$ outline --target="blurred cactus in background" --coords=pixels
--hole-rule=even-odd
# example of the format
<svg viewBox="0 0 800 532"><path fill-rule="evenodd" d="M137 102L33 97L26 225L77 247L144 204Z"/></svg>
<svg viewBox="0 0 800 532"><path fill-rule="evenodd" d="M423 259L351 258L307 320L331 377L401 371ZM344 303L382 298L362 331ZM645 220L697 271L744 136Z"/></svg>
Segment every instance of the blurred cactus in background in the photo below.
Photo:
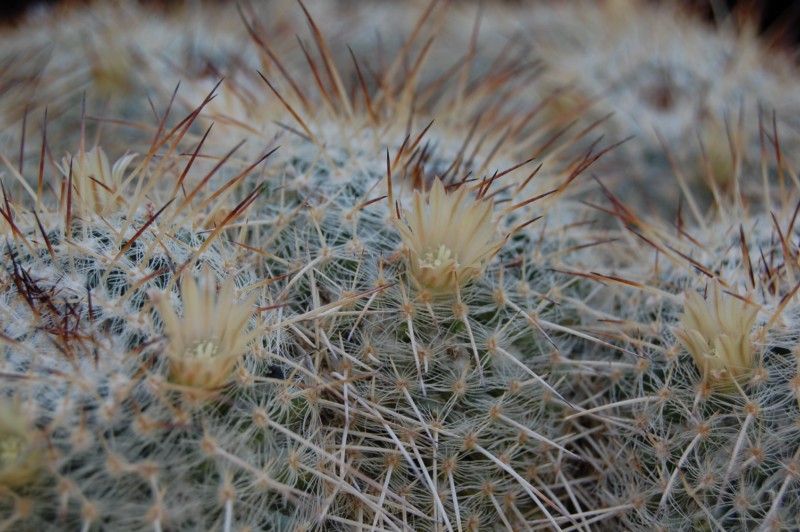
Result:
<svg viewBox="0 0 800 532"><path fill-rule="evenodd" d="M41 8L0 31L0 383L0 528L6 530L779 530L800 528L800 200L795 156L799 108L792 50L775 51L747 25L722 16L712 25L685 8L629 0L593 2L287 2L187 3L156 10L123 1Z"/></svg>

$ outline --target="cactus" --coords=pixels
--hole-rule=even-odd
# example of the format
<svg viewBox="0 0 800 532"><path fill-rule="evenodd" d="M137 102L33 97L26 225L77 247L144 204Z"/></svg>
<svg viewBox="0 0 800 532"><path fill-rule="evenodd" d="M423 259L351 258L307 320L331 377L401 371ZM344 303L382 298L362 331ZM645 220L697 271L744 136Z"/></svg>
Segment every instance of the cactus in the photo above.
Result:
<svg viewBox="0 0 800 532"><path fill-rule="evenodd" d="M798 231L791 113L766 121L770 108L795 108L791 96L774 96L784 77L751 62L766 52L741 29L703 27L685 11L630 2L592 3L591 12L606 17L600 45L576 77L566 36L579 45L597 38L597 28L576 29L575 7L530 5L531 15L510 4L464 5L300 2L235 7L206 5L185 21L180 7L147 20L140 8L115 4L89 11L67 8L40 13L37 32L0 31L20 54L0 69L2 108L0 228L0 528L50 530L414 530L795 529L800 508L800 349L797 342ZM670 92L672 116L629 102L631 93L653 105L651 87L662 65L681 89L712 75L677 52L666 65L644 47L642 65L596 59L625 45L614 36L652 30L654 43L670 42L674 18L693 22L680 36L701 45L709 62L736 37L734 69L714 78L701 113L680 90ZM625 194L641 168L648 183L673 173L659 206L644 205ZM56 47L32 70L17 59L36 58L43 34L61 16ZM726 116L739 94L772 104ZM619 146L630 126L662 132L657 144L647 136ZM671 15L663 30L638 19L652 12ZM699 154L686 151L686 132L699 132ZM658 218L679 203L675 225ZM69 32L78 26L88 33L79 44ZM124 23L137 31L121 36L113 29Z"/></svg>
<svg viewBox="0 0 800 532"><path fill-rule="evenodd" d="M796 76L796 68L786 51L758 35L756 19L746 13L714 9L714 22L704 21L695 13L701 5L684 3L654 4L633 0L612 0L600 2L570 2L506 15L512 25L529 28L533 54L546 65L543 76L551 85L569 88L559 97L575 100L589 113L598 117L613 113L604 129L630 139L606 159L609 178L623 171L626 175L607 184L627 203L634 205L646 199L665 216L672 216L688 187L703 209L712 205L714 192L732 195L743 194L752 202L761 198L758 180L738 179L739 188L733 188L737 171L740 177L760 171L765 129L779 138L784 156L792 156L797 146L796 110L798 102L794 93L785 86ZM681 166L680 179L676 184L674 172L676 160ZM531 19L519 22L527 14Z"/></svg>
<svg viewBox="0 0 800 532"><path fill-rule="evenodd" d="M608 506L619 508L624 526L635 529L654 527L661 529L791 529L798 525L797 459L800 455L800 411L797 399L796 289L797 259L793 196L783 199L784 209L769 216L721 204L715 217L676 236L663 225L618 211L643 238L641 248L652 247L662 258L651 273L625 279L623 287L636 286L643 298L628 298L616 311L634 358L612 377L610 394L590 409L573 415L586 416L609 428L609 437L593 460L601 476Z"/></svg>

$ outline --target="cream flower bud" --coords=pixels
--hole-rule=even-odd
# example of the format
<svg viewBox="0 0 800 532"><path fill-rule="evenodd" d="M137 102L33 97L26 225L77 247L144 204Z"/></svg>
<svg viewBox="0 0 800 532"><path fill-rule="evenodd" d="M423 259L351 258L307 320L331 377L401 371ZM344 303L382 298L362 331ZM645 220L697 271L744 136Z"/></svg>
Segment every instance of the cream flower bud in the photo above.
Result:
<svg viewBox="0 0 800 532"><path fill-rule="evenodd" d="M493 220L493 202L469 198L467 187L463 186L453 192L447 192L441 180L436 179L428 193L424 194L416 191L413 200L413 208L409 211L404 211L406 223L398 222L397 226L408 254L408 267L412 279L420 289L426 289L439 294L455 293L457 289L482 273L488 260L500 249L505 240L497 237L497 224Z"/></svg>
<svg viewBox="0 0 800 532"><path fill-rule="evenodd" d="M186 275L181 286L184 313L182 321L177 315L166 297L154 296L154 303L164 323L165 333L169 340L166 352L169 362L170 381L183 386L201 389L215 389L225 384L256 333L245 334L245 330L252 315L257 294L251 294L245 301L237 302L235 298L233 277L227 277L217 295L213 275L206 269L203 284L199 287L193 277Z"/></svg>
<svg viewBox="0 0 800 532"><path fill-rule="evenodd" d="M126 170L135 157L133 153L121 158L111 167L104 151L99 146L86 152L79 152L71 157L64 157L60 169L65 179L69 179L70 171L74 193L72 205L78 208L81 215L102 214L122 204L121 190L123 186L123 177Z"/></svg>
<svg viewBox="0 0 800 532"><path fill-rule="evenodd" d="M731 388L735 386L734 381L741 382L752 370L755 357L750 337L758 311L758 306L744 302L733 296L723 293L715 283L708 299L695 292L687 292L684 312L681 318L681 327L675 329L675 334L690 354L706 380L722 388Z"/></svg>
<svg viewBox="0 0 800 532"><path fill-rule="evenodd" d="M40 472L43 452L41 446L20 406L7 400L0 400L0 484L9 487L19 487L30 483L36 479Z"/></svg>

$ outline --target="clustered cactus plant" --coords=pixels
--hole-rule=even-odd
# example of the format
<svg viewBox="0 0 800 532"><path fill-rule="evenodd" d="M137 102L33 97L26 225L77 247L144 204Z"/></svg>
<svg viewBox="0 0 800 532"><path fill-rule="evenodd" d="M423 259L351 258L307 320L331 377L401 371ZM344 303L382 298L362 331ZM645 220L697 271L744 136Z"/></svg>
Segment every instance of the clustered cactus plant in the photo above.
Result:
<svg viewBox="0 0 800 532"><path fill-rule="evenodd" d="M155 17L129 4L38 12L0 37L13 48L0 90L2 185L0 208L0 528L11 530L680 530L793 529L800 526L800 234L793 136L782 131L800 111L787 96L774 113L768 102L798 75L788 62L762 85L723 86L703 94L710 113L694 126L702 157L675 157L689 123L663 109L625 107L625 120L609 119L604 110L625 105L614 96L627 79L597 81L598 64L578 72L558 60L582 45L575 7L514 6L362 3L278 2L262 6L201 4L200 15L178 5ZM687 33L721 54L736 29L708 27L682 10L608 0L590 8L611 20L671 16L693 25ZM629 187L660 187L669 172L675 192L653 208L637 203ZM662 155L647 140L622 143L627 121L655 129ZM752 108L727 97L742 92L756 101L758 161L753 161ZM589 32L613 59L623 45ZM706 124L726 122L726 151ZM664 68L681 72L680 45ZM567 28L574 38L562 45L551 28ZM42 48L48 26L62 46ZM527 23L538 29L531 41L517 39ZM38 77L18 59L41 60ZM123 36L111 29L123 20L132 26ZM727 120L737 108L748 127ZM725 80L754 79L736 70Z"/></svg>

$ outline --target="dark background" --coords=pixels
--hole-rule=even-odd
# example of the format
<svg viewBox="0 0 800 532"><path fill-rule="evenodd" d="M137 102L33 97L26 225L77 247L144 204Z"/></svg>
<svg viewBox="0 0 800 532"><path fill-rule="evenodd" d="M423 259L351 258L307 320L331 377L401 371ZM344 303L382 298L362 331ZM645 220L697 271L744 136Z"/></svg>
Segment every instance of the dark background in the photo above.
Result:
<svg viewBox="0 0 800 532"><path fill-rule="evenodd" d="M725 5L730 9L737 9L739 14L759 19L762 31L767 33L771 39L781 44L800 44L800 1L796 0L684 0L684 2L701 12L706 18L713 19L713 10L710 6L715 3ZM36 6L42 6L71 3L76 4L84 4L89 2L78 0L0 0L0 24L14 24L27 9ZM166 7L172 4L179 3L179 0L139 0L153 7ZM502 1L524 3L526 0L483 0L487 1Z"/></svg>

